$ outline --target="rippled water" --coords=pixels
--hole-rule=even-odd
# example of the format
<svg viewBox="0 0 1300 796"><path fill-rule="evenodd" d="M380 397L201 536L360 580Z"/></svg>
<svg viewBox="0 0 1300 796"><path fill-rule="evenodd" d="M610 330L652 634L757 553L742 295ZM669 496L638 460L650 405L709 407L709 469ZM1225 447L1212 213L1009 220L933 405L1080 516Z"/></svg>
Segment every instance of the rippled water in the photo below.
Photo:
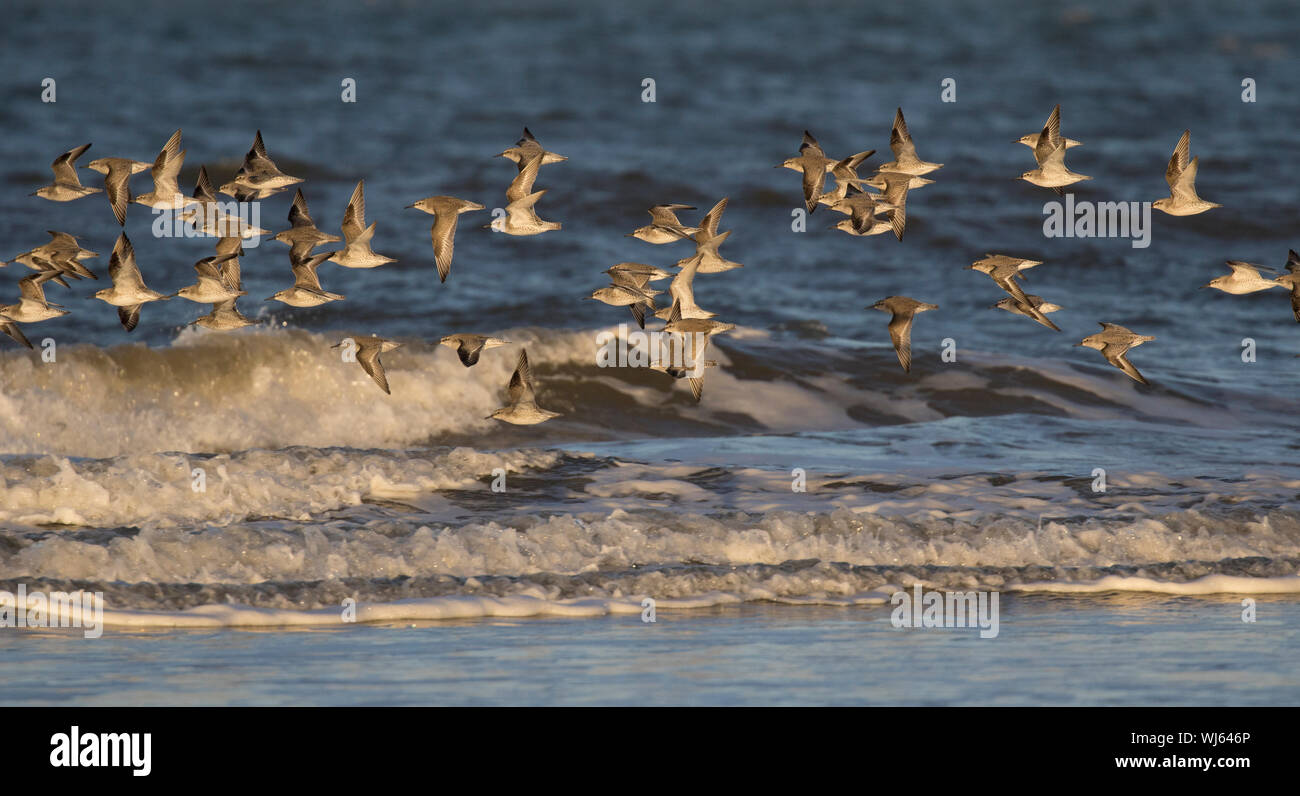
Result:
<svg viewBox="0 0 1300 796"><path fill-rule="evenodd" d="M1296 326L1283 291L1234 297L1199 288L1234 258L1279 267L1296 244L1294 182L1289 177L1299 100L1288 4L325 4L302 8L167 2L144 13L104 5L18 3L9 12L0 64L1 259L44 242L46 229L69 231L99 255L100 282L48 289L71 313L25 330L57 343L57 362L0 341L0 586L104 591L111 620L121 626L334 623L341 599L357 598L375 620L635 612L652 595L666 610L743 602L829 604L852 614L889 588L1110 589L1203 595L1292 589L1300 560ZM223 183L260 129L272 157L302 184L318 226L335 232L356 180L364 178L375 248L398 262L367 272L324 266L321 278L343 301L304 311L260 300L289 284L286 246L266 239L243 258L244 312L261 322L237 333L209 334L185 326L204 310L179 299L148 306L130 334L92 293L104 284L117 226L102 194L62 205L31 198L58 152L93 141L83 162L110 155L149 160L178 126L187 152L183 189L200 165ZM724 254L745 268L696 280L700 304L739 326L716 341L702 403L659 373L594 366L598 333L631 320L623 309L582 300L622 260L667 267L691 252L625 237L661 201L696 205L729 197ZM812 131L832 155L872 148L886 161L893 110L901 105L922 157L946 165L909 198L907 235L853 239L823 210L792 231L792 211L802 205L798 175L774 168ZM1199 217L1152 219L1151 242L1042 236L1044 203L1056 198L1014 178L1032 165L1029 151L1010 142L1036 128L1059 101L1073 169L1094 178L1077 186L1076 200L1149 201L1167 194L1162 176L1185 128L1200 159L1199 193L1225 206ZM481 230L488 212L463 216L446 284L438 284L429 243L429 216L404 207L432 193L501 206L515 167L496 155L528 128L568 161L542 168L539 212L563 230L523 239ZM539 382L539 403L565 415L535 428L484 419L503 400L516 346L487 352L469 371L435 341L461 331L496 334L526 346ZM151 212L133 204L126 224L147 282L165 294L193 282L192 263L212 251L210 239L154 238ZM986 277L963 268L986 251L1046 261L1026 275L1025 288L1060 304L1059 334L990 307L1002 294ZM1111 320L1157 337L1130 357L1153 384L1143 388L1074 342ZM864 309L880 297L906 294L941 306L916 320L912 374L902 373L890 348L885 315ZM391 397L329 346L351 333L381 334L405 343L385 357ZM283 228L291 193L264 201L262 225ZM800 607L763 615L776 628L795 626ZM0 297L29 271L14 264L0 273ZM57 103L40 103L41 79L57 80ZM356 80L357 103L340 102L341 81ZM1257 102L1241 102L1243 78L1257 84ZM941 102L941 81L952 78L957 102ZM1080 609L1083 595L1037 605ZM940 359L942 340L955 344L955 362Z"/></svg>

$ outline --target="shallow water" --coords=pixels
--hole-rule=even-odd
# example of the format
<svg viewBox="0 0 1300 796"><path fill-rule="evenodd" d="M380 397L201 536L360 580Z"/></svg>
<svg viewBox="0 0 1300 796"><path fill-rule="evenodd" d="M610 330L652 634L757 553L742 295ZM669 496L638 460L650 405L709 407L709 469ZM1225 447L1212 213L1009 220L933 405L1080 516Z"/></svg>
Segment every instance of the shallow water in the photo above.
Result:
<svg viewBox="0 0 1300 796"><path fill-rule="evenodd" d="M1005 599L999 636L982 640L973 629L894 629L885 608L792 607L754 604L685 612L660 611L652 625L635 616L607 618L449 621L293 632L232 630L107 632L86 655L88 641L52 631L39 638L0 636L0 672L7 684L3 704L148 705L713 705L777 704L974 705L1294 705L1300 702L1300 682L1291 663L1300 643L1296 630L1300 605L1293 599L1259 600L1256 624L1241 623L1239 605L1232 601L1137 596L1081 599L1031 596Z"/></svg>

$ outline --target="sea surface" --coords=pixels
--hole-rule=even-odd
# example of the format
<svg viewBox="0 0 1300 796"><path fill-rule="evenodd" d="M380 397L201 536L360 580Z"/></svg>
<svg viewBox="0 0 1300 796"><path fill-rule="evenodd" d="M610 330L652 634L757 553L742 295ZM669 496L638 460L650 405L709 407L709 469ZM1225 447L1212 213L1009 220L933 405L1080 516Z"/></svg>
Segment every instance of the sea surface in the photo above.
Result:
<svg viewBox="0 0 1300 796"><path fill-rule="evenodd" d="M0 590L102 592L107 627L97 640L76 631L0 628L2 703L297 704L517 703L1272 704L1300 702L1300 413L1300 330L1283 289L1239 297L1200 288L1237 259L1279 268L1299 244L1299 62L1290 3L1150 3L417 3L211 4L8 3L0 54L0 260L44 243L47 229L78 235L100 280L46 288L71 314L24 328L36 352L0 337ZM204 164L217 185L232 177L259 129L272 158L301 185L318 227L335 235L356 181L364 179L374 249L397 260L373 271L321 266L323 286L347 299L305 310L262 300L291 283L286 245L264 238L241 259L249 328L220 334L190 325L208 308L178 298L146 305L132 333L97 299L119 229L102 193L64 204L34 198L56 154L92 141L81 167L110 155L151 161L175 128L184 129L184 191ZM714 339L701 403L682 383L645 368L596 366L599 341L636 327L628 310L585 300L619 261L671 267L691 244L651 245L629 237L654 203L685 202L688 224L725 196L723 255L745 267L695 279L697 302L737 328ZM824 207L802 221L800 175L780 168L809 129L833 158L876 148L864 171L886 162L895 108L902 107L921 158L945 164L908 197L906 235L857 238L829 228L840 217ZM1071 149L1075 202L1155 201L1173 145L1190 128L1200 195L1224 207L1191 218L1152 213L1149 247L1124 238L1046 238L1042 224L1053 192L1014 179L1035 164L1017 137L1038 131L1056 102ZM541 168L539 214L564 228L531 238L487 231L516 167L497 156L527 128L566 161ZM892 627L890 595L913 588L1001 593L1001 633ZM156 236L152 211L134 204L125 224L146 283L166 294L192 283L212 238ZM1057 304L1060 333L991 307L1005 294L968 265L989 251L1041 260L1023 286ZM437 282L427 216L406 206L435 193L472 199L488 209L461 216L450 278ZM486 419L501 404L521 345L533 363L540 405L563 416L530 428ZM1139 385L1077 342L1104 320L1157 337L1129 354L1152 385ZM893 294L940 305L914 322L912 372L901 371L876 301ZM391 397L330 346L369 333L403 343L384 357ZM438 339L457 331L510 339L468 370ZM261 226L283 230L293 193L262 201ZM16 300L22 264L0 269L0 306ZM1257 622L1242 622L1244 599L1256 600ZM56 102L41 102L44 79L55 79Z"/></svg>

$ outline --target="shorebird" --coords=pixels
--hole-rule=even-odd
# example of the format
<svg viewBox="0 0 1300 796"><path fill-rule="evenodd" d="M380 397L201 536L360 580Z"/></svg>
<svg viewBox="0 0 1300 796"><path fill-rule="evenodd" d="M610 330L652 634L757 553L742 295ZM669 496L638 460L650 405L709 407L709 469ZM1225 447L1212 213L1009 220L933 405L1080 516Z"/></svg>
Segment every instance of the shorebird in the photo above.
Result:
<svg viewBox="0 0 1300 796"><path fill-rule="evenodd" d="M451 268L457 222L460 214L484 209L483 205L470 201L448 196L431 196L407 206L434 215L434 222L431 227L432 245L441 282L445 282Z"/></svg>
<svg viewBox="0 0 1300 796"><path fill-rule="evenodd" d="M1242 295L1285 286L1282 282L1261 276L1259 270L1274 272L1273 269L1238 261L1225 261L1231 270L1229 274L1214 278L1201 288L1213 288L1234 295Z"/></svg>
<svg viewBox="0 0 1300 796"><path fill-rule="evenodd" d="M19 328L17 324L2 313L0 313L0 332L2 332L20 344L30 349L34 348L30 342Z"/></svg>
<svg viewBox="0 0 1300 796"><path fill-rule="evenodd" d="M724 196L703 218L697 231L692 237L696 244L696 253L694 258L685 258L677 263L677 267L683 267L687 260L699 258L698 273L706 274L719 273L742 267L742 264L723 258L718 251L719 247L731 234L730 230L719 235L718 228L721 217L727 206L729 200Z"/></svg>
<svg viewBox="0 0 1300 796"><path fill-rule="evenodd" d="M146 287L136 261L133 247L126 235L121 233L110 256L109 273L114 286L97 291L93 296L118 308L119 319L126 331L131 331L138 325L142 304L171 298Z"/></svg>
<svg viewBox="0 0 1300 796"><path fill-rule="evenodd" d="M67 287L67 283L62 277L98 279L81 261L97 257L97 253L81 247L75 237L66 233L48 230L51 240L29 251L15 256L12 262L22 264L39 272L54 270L59 274L51 279Z"/></svg>
<svg viewBox="0 0 1300 796"><path fill-rule="evenodd" d="M1171 215L1182 216L1198 214L1223 205L1202 200L1196 192L1195 185L1199 157L1188 160L1190 144L1190 131L1186 130L1182 135L1170 159L1165 177L1172 196L1155 200L1151 206Z"/></svg>
<svg viewBox="0 0 1300 796"><path fill-rule="evenodd" d="M506 191L508 203L505 209L506 216L502 219L498 219L484 227L511 235L522 236L536 235L548 231L562 229L560 222L547 222L538 217L535 210L535 204L546 191L531 191L544 156L536 154L522 164L518 174Z"/></svg>
<svg viewBox="0 0 1300 796"><path fill-rule="evenodd" d="M1290 250L1285 268L1289 272L1276 278L1276 282L1288 288L1291 294L1291 304L1296 321L1300 323L1300 257L1294 250Z"/></svg>
<svg viewBox="0 0 1300 796"><path fill-rule="evenodd" d="M20 298L18 303L6 306L0 306L0 315L4 318L6 323L36 323L69 314L66 310L61 309L60 305L50 302L46 299L42 284L52 278L49 273L30 275L19 280Z"/></svg>
<svg viewBox="0 0 1300 796"><path fill-rule="evenodd" d="M705 311L697 305L693 290L693 281L702 258L698 255L682 262L682 268L674 277L669 286L669 294L682 319L705 319L715 317L716 313ZM673 310L673 305L656 311L655 316L665 321L669 320Z"/></svg>
<svg viewBox="0 0 1300 796"><path fill-rule="evenodd" d="M238 256L234 254L223 255L206 257L196 262L194 267L199 280L193 285L187 286L179 290L176 295L180 297L197 303L218 304L248 294L230 282L220 268L221 264Z"/></svg>
<svg viewBox="0 0 1300 796"><path fill-rule="evenodd" d="M569 158L545 150L525 126L523 133L523 137L516 142L515 146L507 149L500 153L498 157L504 157L516 163L521 171L529 159L539 154L542 156L541 165L546 165L564 161Z"/></svg>
<svg viewBox="0 0 1300 796"><path fill-rule="evenodd" d="M295 280L293 286L278 292L265 300L277 300L290 306L302 308L313 307L331 301L343 300L346 296L322 290L317 271L319 267L333 252L320 253L302 258L295 258L291 250L291 269Z"/></svg>
<svg viewBox="0 0 1300 796"><path fill-rule="evenodd" d="M645 315L647 307L653 312L656 308L652 297L648 295L640 289L629 284L620 284L616 283L596 290L588 297L611 306L628 306L641 329L645 329Z"/></svg>
<svg viewBox="0 0 1300 796"><path fill-rule="evenodd" d="M399 343L376 336L349 338L330 347L337 348L345 345L351 339L356 348L355 360L386 394L391 394L383 365L380 359L381 354L400 347Z"/></svg>
<svg viewBox="0 0 1300 796"><path fill-rule="evenodd" d="M624 262L611 267L604 272L614 281L626 278L632 279L634 284L643 288L650 282L672 277L672 273L647 264Z"/></svg>
<svg viewBox="0 0 1300 796"><path fill-rule="evenodd" d="M1022 305L1013 297L1007 297L994 304L992 308L1002 309L1015 314L1031 318L1037 322L1051 328L1055 327L1040 320L1038 316L1058 311L1063 307L1046 301L1039 296L1030 294L1025 294L1029 302L1028 308Z"/></svg>
<svg viewBox="0 0 1300 796"><path fill-rule="evenodd" d="M241 167L233 179L220 187L220 192L234 197L240 201L265 198L287 189L289 186L303 182L301 178L294 177L284 174L268 156L260 131L258 129L252 147L247 154Z"/></svg>
<svg viewBox="0 0 1300 796"><path fill-rule="evenodd" d="M131 176L151 168L151 164L124 158L99 158L88 163L87 167L104 175L105 190L114 214L120 225L124 226L128 205L131 200L129 186L129 180Z"/></svg>
<svg viewBox="0 0 1300 796"><path fill-rule="evenodd" d="M291 258L296 261L306 259L316 247L324 243L341 241L339 237L323 232L317 228L310 214L302 191L298 188L287 218L291 223L291 228L275 235L272 239L291 246Z"/></svg>
<svg viewBox="0 0 1300 796"><path fill-rule="evenodd" d="M881 195L859 191L847 195L831 205L832 209L850 216L834 224L831 228L841 230L855 236L863 236L880 234L893 229L893 223L877 219L876 215L891 208Z"/></svg>
<svg viewBox="0 0 1300 796"><path fill-rule="evenodd" d="M682 204L664 204L652 206L648 211L652 218L652 222L626 235L653 244L666 244L684 239L698 232L698 228L683 226L675 214L682 210L694 210L695 207Z"/></svg>
<svg viewBox="0 0 1300 796"><path fill-rule="evenodd" d="M531 369L525 349L521 349L517 365L508 386L509 403L493 412L488 418L521 425L530 425L543 422L561 414L540 408L536 402L535 389Z"/></svg>
<svg viewBox="0 0 1300 796"><path fill-rule="evenodd" d="M205 166L201 166L191 201L192 206L182 211L179 217L193 225L195 229L205 235L224 238L250 238L272 234L269 230L262 229L247 223L239 216L225 213L213 189Z"/></svg>
<svg viewBox="0 0 1300 796"><path fill-rule="evenodd" d="M442 337L438 344L454 348L460 360L465 367L471 367L477 363L482 351L510 344L510 341L482 335L462 333Z"/></svg>
<svg viewBox="0 0 1300 796"><path fill-rule="evenodd" d="M901 241L905 230L906 220L906 206L907 198L913 178L902 172L881 171L878 176L884 181L883 195L883 201L889 208L888 212L891 227L897 240Z"/></svg>
<svg viewBox="0 0 1300 796"><path fill-rule="evenodd" d="M997 254L986 254L985 257L968 266L966 270L975 270L988 275L1001 288L1013 297L1021 309L1027 310L1036 321L1058 332L1060 328L1046 318L1042 311L1028 298L1016 280L1022 271L1039 265L1043 262Z"/></svg>
<svg viewBox="0 0 1300 796"><path fill-rule="evenodd" d="M882 192L887 188L886 174L882 172L878 172L866 179L865 184L870 187ZM935 181L924 177L916 176L912 176L907 184L908 190L914 190L929 185L934 184ZM894 174L902 174L902 172L890 172Z"/></svg>
<svg viewBox="0 0 1300 796"><path fill-rule="evenodd" d="M721 322L706 318L683 318L680 301L674 300L667 322L662 331L687 335L705 335L706 337L726 332L734 329L736 324Z"/></svg>
<svg viewBox="0 0 1300 796"><path fill-rule="evenodd" d="M152 166L151 173L154 187L151 192L136 196L132 201L155 209L176 210L185 208L196 203L194 199L184 196L179 187L178 180L179 173L184 163L185 151L180 149L181 130L177 129L159 153Z"/></svg>
<svg viewBox="0 0 1300 796"><path fill-rule="evenodd" d="M227 331L251 325L256 323L239 312L236 306L237 297L214 303L210 313L197 319L193 323L215 331ZM243 295L243 288L238 257L244 253L239 238L222 238L217 245L217 267L222 281Z"/></svg>
<svg viewBox="0 0 1300 796"><path fill-rule="evenodd" d="M892 313L888 328L892 342L904 371L910 373L911 357L911 330L914 318L917 313L938 309L937 305L921 302L905 296L890 296L875 303L867 308Z"/></svg>
<svg viewBox="0 0 1300 796"><path fill-rule="evenodd" d="M1022 173L1020 178L1035 185L1051 188L1059 195L1063 195L1063 187L1085 180L1091 179L1091 177L1071 172L1065 164L1064 158L1067 145L1060 135L1056 125L1060 119L1055 112L1040 134L1034 153L1039 168Z"/></svg>
<svg viewBox="0 0 1300 796"><path fill-rule="evenodd" d="M1041 132L1024 135L1014 142L1026 145L1031 149L1036 149L1041 137ZM1059 133L1060 113L1060 105L1057 104L1045 123L1045 127L1054 127ZM1082 145L1079 141L1067 138L1062 138L1067 149Z"/></svg>
<svg viewBox="0 0 1300 796"><path fill-rule="evenodd" d="M866 159L875 154L875 150L863 151L835 163L831 168L829 173L836 179L836 188L832 191L822 193L818 200L819 204L831 206L847 196L851 189L861 190L864 182L857 173L857 169Z"/></svg>
<svg viewBox="0 0 1300 796"><path fill-rule="evenodd" d="M682 357L683 361L677 362L672 360L671 355L666 363L661 360L650 365L651 369L665 373L674 379L679 380L685 378L696 401L701 401L706 368L717 367L716 361L702 359L709 342L706 335L698 345L698 350Z"/></svg>
<svg viewBox="0 0 1300 796"><path fill-rule="evenodd" d="M53 201L62 202L71 201L99 191L102 189L83 186L76 171L75 161L90 148L92 144L88 143L64 153L55 159L51 165L54 176L54 182L37 190L33 195Z"/></svg>
<svg viewBox="0 0 1300 796"><path fill-rule="evenodd" d="M802 183L806 209L810 213L814 212L824 188L825 176L836 166L836 161L826 156L820 145L812 135L805 129L799 156L787 159L779 166L801 172L803 176Z"/></svg>
<svg viewBox="0 0 1300 796"><path fill-rule="evenodd" d="M1156 339L1152 336L1138 335L1126 328L1115 324L1102 322L1103 331L1084 338L1076 347L1087 347L1099 351L1111 365L1120 369L1132 378L1144 384L1150 384L1126 357L1126 352L1131 348Z"/></svg>
<svg viewBox="0 0 1300 796"><path fill-rule="evenodd" d="M920 176L941 168L943 164L922 161L917 155L915 147L900 107L897 111L891 132L890 147L895 157L894 161L884 164L877 169L877 173L900 172L914 176Z"/></svg>
<svg viewBox="0 0 1300 796"><path fill-rule="evenodd" d="M364 269L373 268L396 260L373 252L371 245L377 222L373 222L367 227L365 221L364 180L358 182L346 208L341 227L345 242L345 248L333 254L328 260L343 267Z"/></svg>

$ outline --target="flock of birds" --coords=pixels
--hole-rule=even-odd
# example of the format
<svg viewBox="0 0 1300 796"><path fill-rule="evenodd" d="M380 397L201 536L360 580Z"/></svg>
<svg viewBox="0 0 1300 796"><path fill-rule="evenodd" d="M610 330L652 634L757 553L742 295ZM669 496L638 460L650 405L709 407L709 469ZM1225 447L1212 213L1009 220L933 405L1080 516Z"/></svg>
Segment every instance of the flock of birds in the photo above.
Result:
<svg viewBox="0 0 1300 796"><path fill-rule="evenodd" d="M151 164L124 158L99 158L86 165L104 176L104 189L117 222L124 227L130 203L175 212L202 234L217 238L216 253L195 262L196 282L166 296L146 286L126 232L119 236L108 263L112 286L93 295L116 308L126 331L136 328L144 304L177 297L212 307L192 323L221 332L254 324L235 306L243 291L239 262L245 238L272 234L224 211L204 166L200 168L192 196L183 195L178 180L185 156L177 129ZM665 322L662 331L691 346L685 357L652 358L650 366L676 379L686 379L697 402L702 396L704 370L716 363L703 358L711 337L736 328L696 304L694 277L743 267L718 253L731 231L718 231L728 200L723 197L694 227L682 223L677 214L696 208L678 203L650 207L651 222L627 234L652 245L693 241L696 253L675 263L675 272L636 262L620 262L605 271L611 282L589 297L611 306L628 307L642 330L648 313ZM925 177L943 166L920 159L900 107L891 128L890 147L895 158L864 179L857 171L876 150L867 150L839 160L830 157L806 130L798 154L778 166L801 172L806 212L825 206L847 217L831 227L859 237L892 232L900 242L905 231L907 193L933 183ZM291 227L272 238L288 245L293 284L267 298L294 307L312 307L346 297L323 289L317 269L327 261L346 268L370 269L395 261L370 248L376 225L365 221L364 183L358 181L341 223L342 238L317 229L300 187L287 214ZM20 280L20 301L0 307L0 331L31 349L19 326L68 314L44 295L46 281L69 287L68 279L98 279L84 262L98 256L65 232L49 231L51 240L12 259L37 272ZM560 229L562 224L541 219L535 207L546 190L533 190L541 167L568 159L546 150L525 127L523 137L498 155L516 163L518 173L507 189L504 213L484 228L526 237ZM1043 262L1001 254L987 254L967 268L988 275L1008 296L993 306L1061 331L1046 315L1062 307L1026 292L1017 281L1023 271ZM1022 174L1020 179L1057 191L1089 177L1068 170L1065 152L1081 142L1061 136L1059 104L1041 129L1017 140L1032 150L1038 167ZM218 190L240 202L264 199L304 181L281 171L268 155L259 130L239 171ZM486 209L481 203L438 194L406 206L432 215L431 239L439 276L444 283L450 273L459 215ZM1198 197L1195 187L1198 158L1189 158L1190 132L1184 131L1165 171L1171 195L1151 205L1173 216L1193 215L1221 206ZM1239 295L1283 286L1291 291L1293 312L1300 323L1300 258L1292 251L1284 275L1269 280L1259 274L1265 267L1229 260L1230 273L1204 286ZM536 424L559 415L538 406L527 350L521 350L508 387L508 403L489 416L513 424ZM1142 384L1148 383L1127 358L1129 349L1155 339L1112 323L1101 323L1103 330L1075 344L1099 351L1108 362ZM911 326L916 314L939 307L905 296L889 296L868 307L890 313L889 334L903 370L911 372ZM55 180L32 195L64 203L101 192L80 182L75 163L92 145L86 144L59 155L51 165ZM373 336L353 339L356 360L386 394L391 391L379 356L401 344ZM483 351L510 344L503 339L461 332L443 337L439 343L454 348L465 367L476 365ZM150 170L154 190L133 197L128 186L132 175ZM657 307L652 283L669 278L669 307ZM340 242L344 248L316 253L318 246ZM835 185L827 191L827 174Z"/></svg>

